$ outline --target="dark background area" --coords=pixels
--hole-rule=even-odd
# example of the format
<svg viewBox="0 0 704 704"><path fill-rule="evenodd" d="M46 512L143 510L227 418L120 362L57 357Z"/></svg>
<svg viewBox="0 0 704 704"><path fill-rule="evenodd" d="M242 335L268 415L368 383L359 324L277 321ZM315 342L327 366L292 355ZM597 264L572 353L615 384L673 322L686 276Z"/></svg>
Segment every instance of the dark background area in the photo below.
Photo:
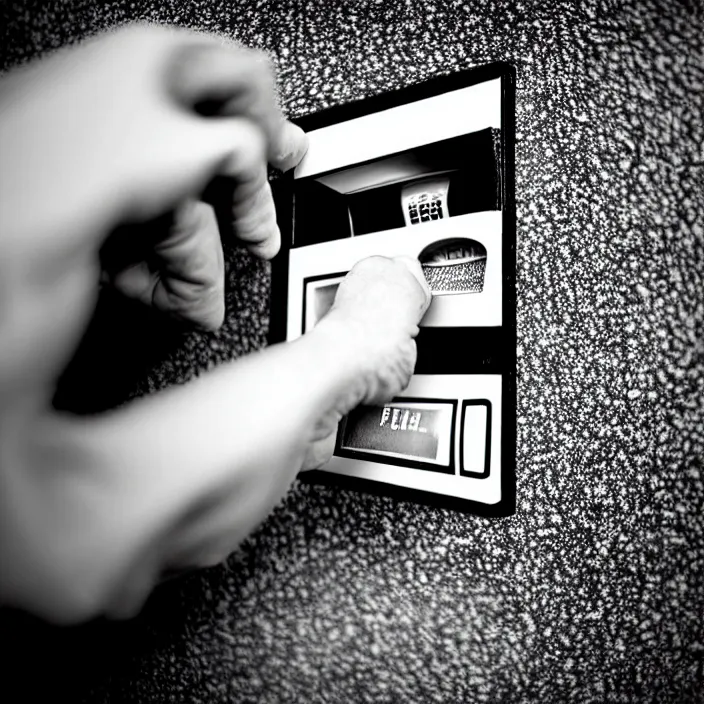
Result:
<svg viewBox="0 0 704 704"><path fill-rule="evenodd" d="M664 0L544 3L536 0L497 2L245 2L241 1L2 3L2 64L7 66L115 23L141 18L216 31L271 52L278 68L282 103L292 117L483 62L506 59L517 68L516 183L518 283L518 439L516 516L492 520L336 489L297 484L263 527L224 565L164 586L135 622L58 631L11 612L1 615L5 701L56 700L91 702L697 702L704 701L704 348L704 233L702 4ZM166 387L263 346L267 335L269 268L228 247L228 315L224 329L211 335L176 332L117 301L105 300L81 360L67 379L64 399L78 410L96 410Z"/></svg>

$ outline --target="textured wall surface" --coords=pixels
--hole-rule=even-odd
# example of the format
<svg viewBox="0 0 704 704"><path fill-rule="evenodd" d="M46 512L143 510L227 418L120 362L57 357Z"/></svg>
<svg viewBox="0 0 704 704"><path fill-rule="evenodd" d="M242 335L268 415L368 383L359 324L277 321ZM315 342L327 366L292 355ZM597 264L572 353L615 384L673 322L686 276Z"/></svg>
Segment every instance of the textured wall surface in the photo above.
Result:
<svg viewBox="0 0 704 704"><path fill-rule="evenodd" d="M339 490L297 485L261 530L225 565L162 588L136 622L58 632L14 615L3 616L7 682L19 683L23 702L39 687L85 702L460 702L704 702L704 47L702 2L647 1L546 3L535 0L444 2L378 1L166 2L3 4L5 66L113 23L142 18L217 31L270 51L278 66L283 104L292 116L498 58L517 66L518 408L517 515L492 521ZM229 252L228 322L218 334L176 336L132 315L120 304L106 302L86 357L99 355L109 373L93 379L79 368L69 397L78 410L106 406L189 378L202 369L261 347L266 332L268 271L238 251Z"/></svg>

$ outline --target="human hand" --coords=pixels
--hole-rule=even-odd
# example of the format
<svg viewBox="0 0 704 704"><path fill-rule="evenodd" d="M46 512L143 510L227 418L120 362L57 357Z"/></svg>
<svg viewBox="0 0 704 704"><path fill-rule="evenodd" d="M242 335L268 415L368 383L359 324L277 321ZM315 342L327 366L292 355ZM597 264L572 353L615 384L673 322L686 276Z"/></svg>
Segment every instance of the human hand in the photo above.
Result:
<svg viewBox="0 0 704 704"><path fill-rule="evenodd" d="M407 384L416 357L413 336L430 299L417 263L372 258L351 271L331 312L311 334L211 372L188 385L148 397L109 414L81 420L52 411L51 402L55 381L73 352L93 310L102 263L107 265L109 280L122 291L186 320L215 328L223 312L216 310L223 262L211 209L214 190L228 195L232 233L258 256L271 257L279 247L266 175L266 160L287 169L301 158L306 141L272 106L270 79L259 57L186 32L139 27L102 37L6 76L0 82L0 279L5 291L0 339L0 561L13 567L0 573L0 598L64 623L104 614L134 615L160 576L175 569L213 564L223 559L262 521L302 467L323 457L313 451L327 448L338 419L359 402L384 402Z"/></svg>
<svg viewBox="0 0 704 704"><path fill-rule="evenodd" d="M62 51L8 73L0 79L0 274L3 304L0 336L0 557L13 568L0 578L0 596L60 619L84 618L110 605L113 589L127 588L132 606L144 597L162 565L179 564L176 547L193 535L192 505L209 492L229 502L223 515L236 517L215 536L233 549L290 483L292 470L283 453L268 452L253 429L229 443L219 426L224 410L235 428L250 419L239 394L257 396L257 384L249 385L248 372L227 371L224 382L195 384L157 404L148 402L89 421L55 413L50 405L57 379L73 353L93 311L101 277L127 295L148 303L179 319L213 329L223 320L224 266L215 210L224 204L225 236L238 240L257 256L270 259L280 247L266 164L285 170L294 167L306 150L306 137L283 118L275 104L272 76L264 56L191 31L133 25ZM254 363L268 374L282 366L276 358ZM178 509L189 518L174 529ZM159 469L169 467L167 481Z"/></svg>
<svg viewBox="0 0 704 704"><path fill-rule="evenodd" d="M320 420L314 440L309 450L305 468L312 469L322 466L333 453L336 428L340 418L360 403L381 404L389 401L407 386L415 367L417 353L415 339L419 331L418 325L431 303L431 293L418 261L409 257L390 258L374 256L365 259L356 264L340 284L332 308L310 334L320 335L334 341L336 364L354 367L358 383L345 394L336 399L336 404Z"/></svg>
<svg viewBox="0 0 704 704"><path fill-rule="evenodd" d="M375 256L360 261L341 283L329 314L328 323L335 323L348 329L345 339L365 367L366 388L361 403L382 403L390 400L408 384L416 362L416 347L414 339L419 332L418 325L431 303L431 293L418 261L409 257L386 258Z"/></svg>
<svg viewBox="0 0 704 704"><path fill-rule="evenodd" d="M263 54L227 44L224 40L176 29L151 26L131 26L90 40L8 73L0 82L0 195L0 276L12 294L11 314L2 330L11 359L0 373L49 387L72 354L94 306L100 275L125 294L148 303L181 320L214 329L222 322L224 311L224 269L221 242L213 206L224 206L229 230L221 234L244 243L253 254L270 259L279 249L279 235L267 174L267 161L280 169L292 168L304 155L307 140L300 129L285 121L275 103L272 74Z"/></svg>

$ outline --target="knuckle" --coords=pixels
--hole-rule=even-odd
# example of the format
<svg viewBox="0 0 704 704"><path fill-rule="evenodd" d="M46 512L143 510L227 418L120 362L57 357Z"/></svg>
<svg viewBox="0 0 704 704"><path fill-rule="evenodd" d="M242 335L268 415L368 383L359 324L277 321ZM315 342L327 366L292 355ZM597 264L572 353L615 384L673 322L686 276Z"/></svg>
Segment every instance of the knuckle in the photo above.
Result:
<svg viewBox="0 0 704 704"><path fill-rule="evenodd" d="M248 247L251 253L262 259L267 260L271 259L278 254L280 247L280 237L277 226L275 224L269 231L263 240L253 244Z"/></svg>
<svg viewBox="0 0 704 704"><path fill-rule="evenodd" d="M234 225L237 238L242 241L245 245L261 247L265 246L270 240L274 239L277 233L276 225L272 218L251 216L244 219L239 219L235 221Z"/></svg>

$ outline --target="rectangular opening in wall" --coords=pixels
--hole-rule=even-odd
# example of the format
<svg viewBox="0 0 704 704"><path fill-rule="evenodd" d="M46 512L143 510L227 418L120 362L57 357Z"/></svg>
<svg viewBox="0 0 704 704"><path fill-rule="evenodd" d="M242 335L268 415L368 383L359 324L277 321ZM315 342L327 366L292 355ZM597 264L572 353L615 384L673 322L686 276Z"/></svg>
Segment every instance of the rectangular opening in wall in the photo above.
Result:
<svg viewBox="0 0 704 704"><path fill-rule="evenodd" d="M302 333L312 330L322 317L327 314L334 302L338 287L345 276L347 272L341 272L336 274L308 277L303 280L303 318Z"/></svg>
<svg viewBox="0 0 704 704"><path fill-rule="evenodd" d="M426 223L470 213L501 209L500 165L499 161L500 129L488 128L478 132L412 148L402 152L384 156L363 164L354 164L335 171L295 180L293 246L303 246L401 228L421 226Z"/></svg>

